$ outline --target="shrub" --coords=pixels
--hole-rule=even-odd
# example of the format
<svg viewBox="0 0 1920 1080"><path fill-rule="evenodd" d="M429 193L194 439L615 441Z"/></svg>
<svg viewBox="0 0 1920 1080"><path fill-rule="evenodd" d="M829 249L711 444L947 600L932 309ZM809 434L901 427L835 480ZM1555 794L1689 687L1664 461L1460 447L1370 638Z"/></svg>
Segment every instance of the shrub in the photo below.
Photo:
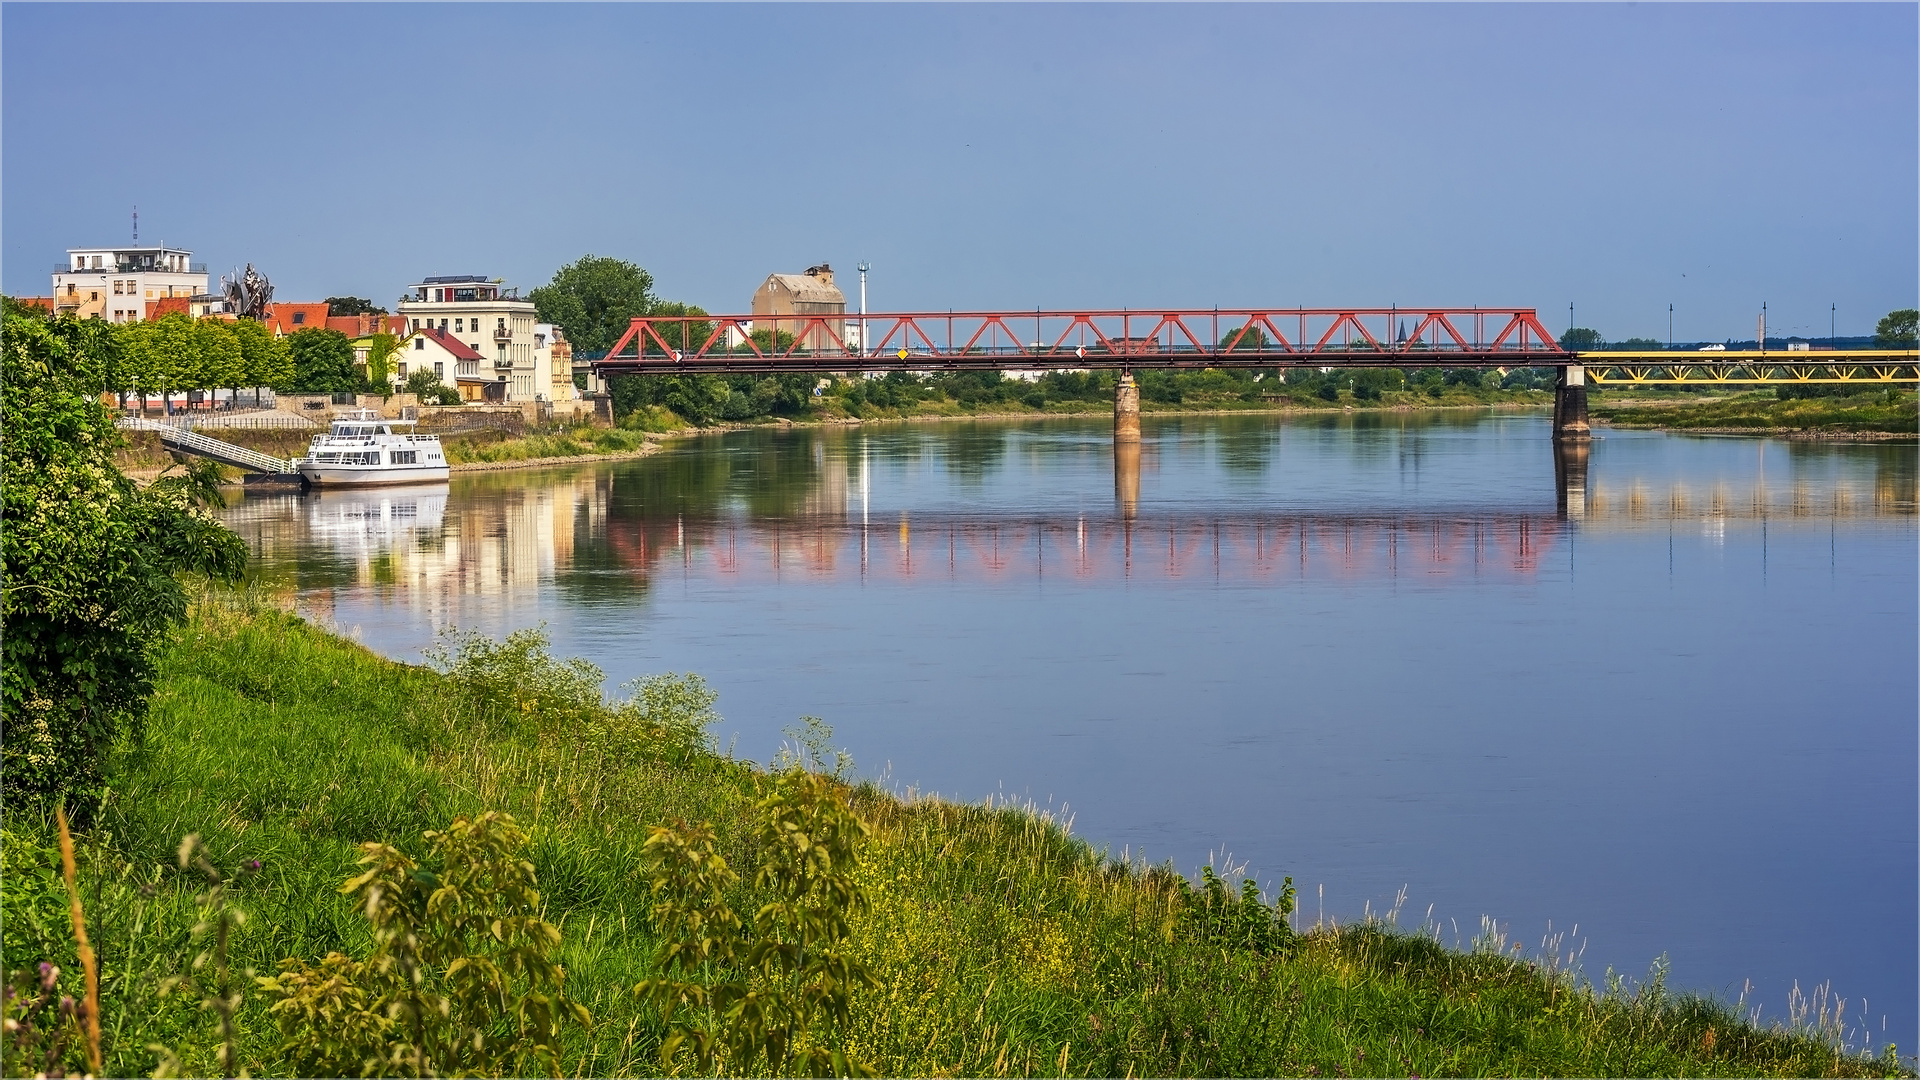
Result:
<svg viewBox="0 0 1920 1080"><path fill-rule="evenodd" d="M859 847L869 828L846 804L841 787L824 777L792 767L776 775L757 807L766 815L758 837L766 854L753 885L771 896L748 924L729 905L726 894L740 880L717 852L711 824L653 828L646 845L656 900L650 918L663 939L655 960L662 975L637 984L634 993L657 1004L669 1031L661 1046L661 1065L671 1071L682 1047L689 1047L702 1073L747 1074L763 1068L781 1076L791 1066L813 1076L873 1075L844 1050L854 988L875 985L868 968L849 954L850 916L865 909L865 896L854 879Z"/></svg>
<svg viewBox="0 0 1920 1080"><path fill-rule="evenodd" d="M178 574L193 573L224 581L238 580L246 562L246 545L204 509L219 502L214 471L204 465L140 489L114 468L113 456L121 441L100 401L111 324L6 316L4 324L4 510L0 517L0 545L4 550L4 703L8 730L0 756L6 798L70 796L84 813L103 782L106 755L122 732L137 735L154 679L156 652L187 612L186 593Z"/></svg>
<svg viewBox="0 0 1920 1080"><path fill-rule="evenodd" d="M1251 878L1243 880L1237 896L1230 892L1211 866L1202 867L1202 884L1195 890L1181 877L1179 883L1191 925L1199 938L1222 946L1242 948L1259 953L1281 952L1291 948L1296 940L1289 919L1294 910L1296 894L1291 877L1287 878L1273 905L1269 906L1262 901L1258 887Z"/></svg>
<svg viewBox="0 0 1920 1080"><path fill-rule="evenodd" d="M527 734L557 733L595 748L610 767L645 759L664 759L684 763L715 750L709 729L721 719L713 708L718 698L699 675L666 673L623 683L627 697L608 702L601 690L604 671L583 658L555 659L543 626L515 631L499 642L476 632L450 629L425 653L430 664L448 676L480 716Z"/></svg>
<svg viewBox="0 0 1920 1080"><path fill-rule="evenodd" d="M275 1000L270 1009L284 1038L280 1051L300 1075L531 1075L535 1067L560 1076L559 1037L568 1022L589 1026L592 1017L564 994L565 971L552 957L562 938L558 929L544 920L532 864L521 856L529 838L510 815L489 812L425 834L433 865L423 866L390 845L363 844L365 872L344 883L373 930L374 950L363 960L332 952L316 966L288 959L277 976L258 978L258 987Z"/></svg>

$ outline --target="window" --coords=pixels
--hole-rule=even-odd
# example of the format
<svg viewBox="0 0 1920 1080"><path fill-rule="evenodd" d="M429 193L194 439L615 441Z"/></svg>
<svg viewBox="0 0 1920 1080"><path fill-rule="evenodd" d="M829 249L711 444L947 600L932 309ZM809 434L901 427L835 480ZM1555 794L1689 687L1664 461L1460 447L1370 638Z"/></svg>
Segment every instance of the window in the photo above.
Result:
<svg viewBox="0 0 1920 1080"><path fill-rule="evenodd" d="M293 313L292 321L294 325L304 325L306 312L302 311L297 311Z"/></svg>
<svg viewBox="0 0 1920 1080"><path fill-rule="evenodd" d="M408 373L406 361L397 363L397 377L402 380L406 380Z"/></svg>
<svg viewBox="0 0 1920 1080"><path fill-rule="evenodd" d="M444 363L436 361L434 364L434 372L437 378L444 378Z"/></svg>
<svg viewBox="0 0 1920 1080"><path fill-rule="evenodd" d="M425 344L425 337L415 337L415 350L420 351L424 350Z"/></svg>
<svg viewBox="0 0 1920 1080"><path fill-rule="evenodd" d="M100 299L100 294L98 291L90 292L90 301L96 301Z"/></svg>
<svg viewBox="0 0 1920 1080"><path fill-rule="evenodd" d="M122 281L116 278L113 282L113 295L123 295Z"/></svg>
<svg viewBox="0 0 1920 1080"><path fill-rule="evenodd" d="M456 318L454 321L454 330L456 333L464 331L463 319Z"/></svg>
<svg viewBox="0 0 1920 1080"><path fill-rule="evenodd" d="M417 463L417 451L413 450L402 451L396 450L390 452L390 463L398 465L403 464L411 465Z"/></svg>
<svg viewBox="0 0 1920 1080"><path fill-rule="evenodd" d="M102 256L97 255L92 256L91 265L91 269L102 269Z"/></svg>
<svg viewBox="0 0 1920 1080"><path fill-rule="evenodd" d="M145 294L146 298L151 299L154 295L154 291L151 289L146 289Z"/></svg>

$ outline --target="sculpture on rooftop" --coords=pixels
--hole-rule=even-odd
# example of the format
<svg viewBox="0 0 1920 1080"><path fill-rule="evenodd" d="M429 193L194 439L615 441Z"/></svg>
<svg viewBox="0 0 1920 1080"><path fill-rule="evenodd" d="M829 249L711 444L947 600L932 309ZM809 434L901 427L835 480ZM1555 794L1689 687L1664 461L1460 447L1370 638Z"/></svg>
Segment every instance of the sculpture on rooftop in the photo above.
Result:
<svg viewBox="0 0 1920 1080"><path fill-rule="evenodd" d="M256 320L265 320L273 291L270 281L249 263L243 274L237 270L232 277L223 276L221 282L229 313Z"/></svg>

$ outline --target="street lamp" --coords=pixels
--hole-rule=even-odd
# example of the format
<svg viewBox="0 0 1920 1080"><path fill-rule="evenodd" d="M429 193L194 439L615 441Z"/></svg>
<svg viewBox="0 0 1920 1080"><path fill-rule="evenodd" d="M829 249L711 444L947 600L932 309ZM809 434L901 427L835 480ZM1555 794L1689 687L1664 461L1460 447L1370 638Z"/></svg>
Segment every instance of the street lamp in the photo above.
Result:
<svg viewBox="0 0 1920 1080"><path fill-rule="evenodd" d="M867 336L866 311L866 282L870 264L864 261L856 264L860 277L860 336L861 348L863 355L869 353L869 344Z"/></svg>

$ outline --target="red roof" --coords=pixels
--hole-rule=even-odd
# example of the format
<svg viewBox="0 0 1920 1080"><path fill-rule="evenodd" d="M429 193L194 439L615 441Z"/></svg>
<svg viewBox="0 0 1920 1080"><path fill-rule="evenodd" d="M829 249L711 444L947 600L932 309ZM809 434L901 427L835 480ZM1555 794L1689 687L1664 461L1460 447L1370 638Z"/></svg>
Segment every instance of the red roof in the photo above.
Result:
<svg viewBox="0 0 1920 1080"><path fill-rule="evenodd" d="M145 302L145 317L146 321L153 321L170 314L192 315L189 305L190 297L184 296L173 296Z"/></svg>
<svg viewBox="0 0 1920 1080"><path fill-rule="evenodd" d="M429 338L459 360L479 360L484 359L483 355L465 343L458 340L450 332L434 328L424 328L417 332Z"/></svg>
<svg viewBox="0 0 1920 1080"><path fill-rule="evenodd" d="M300 330L314 328L328 328L328 307L324 302L316 303L303 303L269 304L265 324L278 336L284 336Z"/></svg>
<svg viewBox="0 0 1920 1080"><path fill-rule="evenodd" d="M327 328L340 332L351 338L364 337L379 333L388 333L404 337L407 320L403 316L364 314L347 316L327 316L325 323Z"/></svg>

